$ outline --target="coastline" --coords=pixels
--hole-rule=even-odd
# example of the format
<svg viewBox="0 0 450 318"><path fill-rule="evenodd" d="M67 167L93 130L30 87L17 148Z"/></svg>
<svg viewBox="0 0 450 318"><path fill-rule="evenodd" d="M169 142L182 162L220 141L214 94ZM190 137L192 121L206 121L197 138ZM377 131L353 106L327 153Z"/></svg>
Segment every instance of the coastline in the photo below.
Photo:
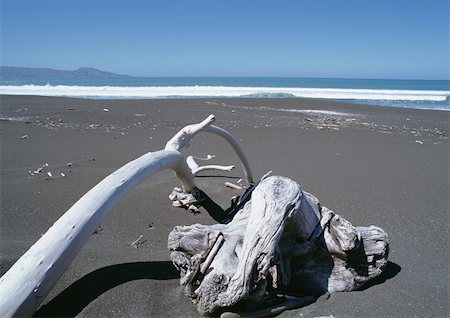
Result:
<svg viewBox="0 0 450 318"><path fill-rule="evenodd" d="M359 292L339 293L306 307L284 313L279 317L308 317L332 315L336 317L368 317L444 316L448 314L448 282L439 277L448 274L448 194L449 152L448 137L449 115L447 111L406 109L360 105L309 99L245 99L221 98L145 100L141 99L97 100L51 97L1 96L1 242L1 275L49 228L53 222L94 185L127 162L149 151L159 150L182 127L214 114L218 125L228 130L240 139L256 178L273 169L273 174L287 176L318 197L322 204L342 215L356 226L373 224L382 227L391 236L390 275L386 281ZM108 216L46 300L40 315L50 314L89 316L172 316L198 317L195 307L180 291L177 272L171 267L166 246L168 233L176 225L215 222L204 212L197 216L171 206L167 196L178 181L169 171L153 177L134 190ZM207 135L199 135L187 151L197 155L216 154L218 164L234 164L237 160L220 141ZM199 186L224 207L237 192L222 186L229 178L198 178ZM141 235L145 241L137 249L129 245ZM231 173L232 181L243 176L238 168ZM46 164L45 173L31 173ZM46 178L48 170L58 178Z"/></svg>
<svg viewBox="0 0 450 318"><path fill-rule="evenodd" d="M85 77L60 78L53 76L43 76L35 78L28 78L23 75L15 80L0 80L0 95L19 95L103 99L137 99L210 98L309 98L351 103L406 108L443 110L450 111L450 82L445 80L412 80L390 79L314 78L284 77Z"/></svg>

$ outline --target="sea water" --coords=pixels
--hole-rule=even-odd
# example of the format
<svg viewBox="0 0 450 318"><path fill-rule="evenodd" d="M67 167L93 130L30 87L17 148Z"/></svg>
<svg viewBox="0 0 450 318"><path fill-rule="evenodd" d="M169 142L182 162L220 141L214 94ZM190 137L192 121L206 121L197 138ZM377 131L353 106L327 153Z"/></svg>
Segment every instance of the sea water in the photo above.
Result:
<svg viewBox="0 0 450 318"><path fill-rule="evenodd" d="M396 80L350 79L294 78L284 77L134 77L87 79L80 78L72 79L35 79L12 81L0 81L0 94L21 95L58 96L93 98L198 98L214 97L267 98L316 98L385 106L425 109L436 109L450 111L450 81L442 80Z"/></svg>

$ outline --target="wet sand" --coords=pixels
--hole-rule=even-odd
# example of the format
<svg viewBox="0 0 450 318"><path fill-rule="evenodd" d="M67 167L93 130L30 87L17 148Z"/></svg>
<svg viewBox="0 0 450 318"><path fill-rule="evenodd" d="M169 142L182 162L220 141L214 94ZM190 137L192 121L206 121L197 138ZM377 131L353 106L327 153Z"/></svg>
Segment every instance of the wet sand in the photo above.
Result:
<svg viewBox="0 0 450 318"><path fill-rule="evenodd" d="M391 247L387 274L373 285L361 291L334 294L311 305L282 313L280 317L314 317L318 316L351 317L443 317L449 315L448 265L449 259L449 147L448 142L449 112L413 110L367 106L306 99L182 99L160 100L95 100L17 96L1 96L1 163L0 274L4 273L51 225L87 191L110 173L146 152L159 150L183 126L200 121L210 114L216 115L216 124L228 130L240 139L256 179L272 169L274 175L287 176L318 197L322 204L342 215L355 225L379 225L389 234ZM199 317L195 307L180 291L178 274L171 264L166 244L168 234L174 226L194 223L213 224L214 220L205 212L196 215L171 206L167 196L179 182L171 171L166 171L151 177L128 195L105 219L37 312L39 316L120 317ZM239 168L230 173L206 174L197 179L198 186L225 208L239 191L224 187L224 181L235 182L244 175ZM215 164L239 164L229 147L217 137L203 134L196 137L184 153L202 156L216 154ZM142 236L136 245L130 244Z"/></svg>

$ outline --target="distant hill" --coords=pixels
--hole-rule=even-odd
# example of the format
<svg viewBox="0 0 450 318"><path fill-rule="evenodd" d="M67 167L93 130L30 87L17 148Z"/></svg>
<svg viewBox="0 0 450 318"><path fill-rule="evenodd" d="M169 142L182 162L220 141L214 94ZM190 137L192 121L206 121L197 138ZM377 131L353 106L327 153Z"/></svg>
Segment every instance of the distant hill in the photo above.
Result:
<svg viewBox="0 0 450 318"><path fill-rule="evenodd" d="M58 70L47 68L36 68L22 67L0 66L0 78L3 80L36 79L59 79L82 78L109 78L128 77L132 76L118 74L110 72L103 71L93 68L86 67L82 67L78 69L73 71L63 70Z"/></svg>

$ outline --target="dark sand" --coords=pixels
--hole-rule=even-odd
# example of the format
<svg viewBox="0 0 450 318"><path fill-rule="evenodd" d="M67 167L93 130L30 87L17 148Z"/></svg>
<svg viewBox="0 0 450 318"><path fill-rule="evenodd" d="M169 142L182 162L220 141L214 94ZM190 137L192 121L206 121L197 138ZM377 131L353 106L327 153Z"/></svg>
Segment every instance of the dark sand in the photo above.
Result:
<svg viewBox="0 0 450 318"><path fill-rule="evenodd" d="M217 123L241 139L256 178L273 169L273 174L287 176L318 197L322 204L345 217L355 225L377 225L389 232L391 247L387 275L376 284L361 291L334 294L311 305L283 313L280 317L313 317L317 316L352 317L443 317L449 315L449 149L448 138L449 112L384 108L302 99L247 99L93 100L58 98L1 96L1 253L0 274L4 273L61 215L87 191L110 173L146 152L158 150L183 126L201 120L211 113L216 115ZM196 215L171 206L167 196L179 183L171 171L156 174L132 192L110 213L44 302L40 315L95 317L197 317L196 307L180 291L177 271L172 268L166 244L168 234L175 225L214 222L206 212ZM198 155L215 154L217 163L238 164L236 158L225 143L217 137L203 134L198 136L185 152ZM203 177L197 179L199 187L225 207L238 191L225 188L222 183L236 179ZM345 113L335 114L301 112L296 110L323 110ZM129 245L143 235L137 249ZM228 175L237 178L242 177L241 169ZM42 173L30 174L47 163ZM49 170L55 178L46 178Z"/></svg>

